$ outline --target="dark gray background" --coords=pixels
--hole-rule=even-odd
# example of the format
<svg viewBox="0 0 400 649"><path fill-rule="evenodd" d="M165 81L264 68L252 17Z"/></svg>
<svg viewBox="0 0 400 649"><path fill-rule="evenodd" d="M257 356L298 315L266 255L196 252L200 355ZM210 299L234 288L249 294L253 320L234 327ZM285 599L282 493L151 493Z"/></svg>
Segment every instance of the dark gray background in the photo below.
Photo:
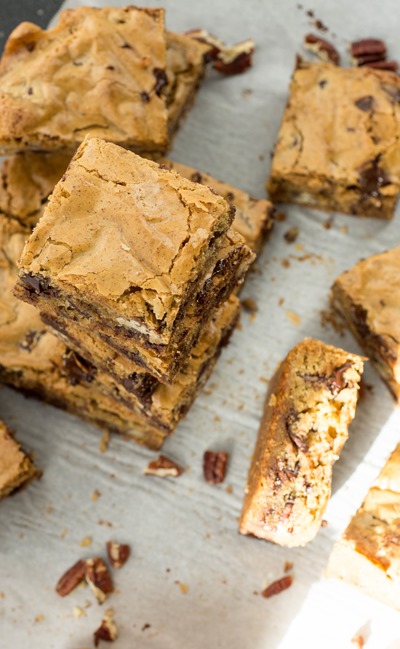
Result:
<svg viewBox="0 0 400 649"><path fill-rule="evenodd" d="M52 17L62 4L62 0L0 0L0 51L2 52L7 38L10 32L22 21L27 21L35 23L42 27L46 27Z"/></svg>

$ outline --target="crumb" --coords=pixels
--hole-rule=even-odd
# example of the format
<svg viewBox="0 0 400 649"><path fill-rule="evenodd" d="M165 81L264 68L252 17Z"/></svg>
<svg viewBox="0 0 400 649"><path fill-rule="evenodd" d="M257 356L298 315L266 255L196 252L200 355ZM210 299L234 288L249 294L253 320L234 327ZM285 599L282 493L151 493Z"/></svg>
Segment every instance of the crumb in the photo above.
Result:
<svg viewBox="0 0 400 649"><path fill-rule="evenodd" d="M82 547L88 547L92 545L92 537L88 536L85 537L85 538L80 541L79 545Z"/></svg>
<svg viewBox="0 0 400 649"><path fill-rule="evenodd" d="M277 401L276 395L273 393L272 393L269 400L268 404L270 407L274 407L276 405Z"/></svg>
<svg viewBox="0 0 400 649"><path fill-rule="evenodd" d="M264 161L265 160L265 156L263 154L259 154L258 158L260 161Z"/></svg>
<svg viewBox="0 0 400 649"><path fill-rule="evenodd" d="M225 493L232 494L233 492L233 487L232 485L228 485L225 490L227 492Z"/></svg>
<svg viewBox="0 0 400 649"><path fill-rule="evenodd" d="M297 227L293 227L286 231L284 235L284 239L289 243L291 243L295 242L298 237L299 233L299 229Z"/></svg>
<svg viewBox="0 0 400 649"><path fill-rule="evenodd" d="M64 528L60 535L60 538L63 539L65 538L68 533L68 529L66 528Z"/></svg>
<svg viewBox="0 0 400 649"><path fill-rule="evenodd" d="M289 561L285 561L284 566L284 571L285 573L290 572L293 568L293 562Z"/></svg>
<svg viewBox="0 0 400 649"><path fill-rule="evenodd" d="M287 310L286 309L285 314L290 321L291 321L293 325L298 326L301 322L301 318L298 314L293 311L289 310Z"/></svg>
<svg viewBox="0 0 400 649"><path fill-rule="evenodd" d="M362 635L357 634L351 639L351 643L358 649L362 649L364 647L365 641Z"/></svg>
<svg viewBox="0 0 400 649"><path fill-rule="evenodd" d="M277 221L282 222L286 220L286 216L283 212L279 211L277 211L274 216L274 220Z"/></svg>
<svg viewBox="0 0 400 649"><path fill-rule="evenodd" d="M321 326L325 328L329 325L341 336L344 336L345 326L344 322L337 312L332 309L326 310L320 310L320 318Z"/></svg>
<svg viewBox="0 0 400 649"><path fill-rule="evenodd" d="M86 613L84 609L78 606L74 606L72 611L73 613L74 618L78 619L86 616Z"/></svg>
<svg viewBox="0 0 400 649"><path fill-rule="evenodd" d="M279 298L278 302L278 306L282 306L284 304L285 300L285 299L281 297L282 298Z"/></svg>
<svg viewBox="0 0 400 649"><path fill-rule="evenodd" d="M287 259L283 259L281 263L284 268L289 268L290 266L290 261Z"/></svg>
<svg viewBox="0 0 400 649"><path fill-rule="evenodd" d="M314 11L312 10L307 10L306 13L306 15L312 18L316 17L315 16Z"/></svg>
<svg viewBox="0 0 400 649"><path fill-rule="evenodd" d="M46 509L46 513L48 514L52 514L55 510L53 506L51 505L49 505Z"/></svg>
<svg viewBox="0 0 400 649"><path fill-rule="evenodd" d="M268 598L279 594L290 587L293 582L293 578L291 575L287 575L273 582L263 590L261 594L263 598Z"/></svg>
<svg viewBox="0 0 400 649"><path fill-rule="evenodd" d="M45 617L43 614L39 614L35 616L35 623L40 623L44 621Z"/></svg>
<svg viewBox="0 0 400 649"><path fill-rule="evenodd" d="M105 453L108 449L110 438L110 432L105 430L100 440L99 449L100 453Z"/></svg>
<svg viewBox="0 0 400 649"><path fill-rule="evenodd" d="M101 496L102 495L100 491L96 489L95 489L92 494L91 499L93 501L97 501Z"/></svg>
<svg viewBox="0 0 400 649"><path fill-rule="evenodd" d="M250 298L245 298L241 300L241 305L245 311L254 316L258 309L257 305L254 299Z"/></svg>
<svg viewBox="0 0 400 649"><path fill-rule="evenodd" d="M177 583L182 593L183 594L187 594L189 590L189 586L186 584L178 580L178 581L174 582Z"/></svg>
<svg viewBox="0 0 400 649"><path fill-rule="evenodd" d="M0 600L6 599L5 598L5 593L1 591L0 592Z"/></svg>
<svg viewBox="0 0 400 649"><path fill-rule="evenodd" d="M113 523L112 523L109 521L103 519L99 519L97 523L98 525L103 526L113 527Z"/></svg>
<svg viewBox="0 0 400 649"><path fill-rule="evenodd" d="M323 222L323 224L322 224L325 229L331 229L332 226L334 221L333 216L330 216L328 219Z"/></svg>
<svg viewBox="0 0 400 649"><path fill-rule="evenodd" d="M253 94L253 90L249 88L243 88L241 92L241 96L244 98L251 96Z"/></svg>
<svg viewBox="0 0 400 649"><path fill-rule="evenodd" d="M348 226L341 226L339 229L341 233L346 234L347 234L349 230Z"/></svg>
<svg viewBox="0 0 400 649"><path fill-rule="evenodd" d="M151 624L147 623L146 623L142 626L141 631L144 631L150 628L151 628Z"/></svg>
<svg viewBox="0 0 400 649"><path fill-rule="evenodd" d="M265 383L265 384L269 384L269 379L263 376L260 376L259 379L259 381Z"/></svg>
<svg viewBox="0 0 400 649"><path fill-rule="evenodd" d="M326 528L328 525L328 521L325 519L324 518L321 522L321 527Z"/></svg>

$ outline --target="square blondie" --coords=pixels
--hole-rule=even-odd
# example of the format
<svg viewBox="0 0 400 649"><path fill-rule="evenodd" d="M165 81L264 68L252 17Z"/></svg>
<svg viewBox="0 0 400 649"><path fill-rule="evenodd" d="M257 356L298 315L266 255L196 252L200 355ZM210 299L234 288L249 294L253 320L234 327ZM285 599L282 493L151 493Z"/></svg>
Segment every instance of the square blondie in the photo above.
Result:
<svg viewBox="0 0 400 649"><path fill-rule="evenodd" d="M109 140L140 152L161 153L168 147L168 116L164 94L168 81L166 71L166 42L163 9L141 9L133 6L100 8L82 7L62 12L57 27L44 31L32 23L21 23L9 36L0 65L0 154L27 149L53 150L64 148L74 151L88 134Z"/></svg>
<svg viewBox="0 0 400 649"><path fill-rule="evenodd" d="M362 260L339 276L332 286L331 301L335 310L340 314L386 384L396 401L400 401L400 286L399 282L400 270L400 246Z"/></svg>
<svg viewBox="0 0 400 649"><path fill-rule="evenodd" d="M399 148L400 126L400 78L396 73L368 68L343 68L330 64L299 61L292 78L289 100L284 113L272 161L271 175L268 186L271 199L276 202L296 203L323 210L336 211L362 216L370 216L387 219L392 218L400 186L400 161Z"/></svg>
<svg viewBox="0 0 400 649"><path fill-rule="evenodd" d="M169 381L187 356L203 325L243 278L253 256L241 237L228 230L234 217L234 208L210 189L184 179L176 173L114 145L95 138L83 143L53 193L45 211L26 246L21 261L21 277L16 289L18 295L42 309L55 308L66 317L91 322L98 335L161 380Z"/></svg>

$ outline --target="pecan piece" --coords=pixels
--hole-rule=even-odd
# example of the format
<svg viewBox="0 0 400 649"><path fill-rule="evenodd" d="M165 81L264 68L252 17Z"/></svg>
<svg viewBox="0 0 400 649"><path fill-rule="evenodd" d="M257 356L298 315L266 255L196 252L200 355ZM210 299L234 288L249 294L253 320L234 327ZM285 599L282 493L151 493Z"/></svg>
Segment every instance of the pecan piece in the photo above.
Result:
<svg viewBox="0 0 400 649"><path fill-rule="evenodd" d="M284 234L284 238L288 243L292 243L295 242L298 237L299 233L299 229L296 227L292 227Z"/></svg>
<svg viewBox="0 0 400 649"><path fill-rule="evenodd" d="M85 577L86 571L86 562L83 560L78 560L71 568L64 573L57 583L55 590L59 595L63 597L69 594L73 590L82 582Z"/></svg>
<svg viewBox="0 0 400 649"><path fill-rule="evenodd" d="M379 61L370 62L365 66L375 69L391 71L395 72L397 70L398 66L398 62L393 60L383 60Z"/></svg>
<svg viewBox="0 0 400 649"><path fill-rule="evenodd" d="M118 569L122 567L126 562L130 555L130 546L126 544L122 544L112 541L108 541L106 544L107 553L109 561L112 567Z"/></svg>
<svg viewBox="0 0 400 649"><path fill-rule="evenodd" d="M115 610L111 609L106 610L100 626L93 634L94 638L94 644L96 648L99 644L101 640L107 642L114 642L118 635L118 632L116 624L114 620L114 611Z"/></svg>
<svg viewBox="0 0 400 649"><path fill-rule="evenodd" d="M86 581L100 604L104 603L108 595L114 590L111 575L104 561L99 556L86 561L86 575L85 573Z"/></svg>
<svg viewBox="0 0 400 649"><path fill-rule="evenodd" d="M160 455L157 459L150 462L145 469L144 472L147 475L154 475L162 478L167 477L178 477L183 474L183 469L177 464L173 461L164 455Z"/></svg>
<svg viewBox="0 0 400 649"><path fill-rule="evenodd" d="M228 458L228 454L224 452L214 452L209 450L204 453L203 462L203 468L205 480L211 484L218 484L223 482L225 478Z"/></svg>
<svg viewBox="0 0 400 649"><path fill-rule="evenodd" d="M283 591L287 589L292 585L293 581L293 577L291 575L287 575L273 582L267 587L261 593L264 598L268 598L275 595L279 594Z"/></svg>
<svg viewBox="0 0 400 649"><path fill-rule="evenodd" d="M370 38L366 38L356 41L352 42L350 45L350 53L353 58L357 59L362 56L367 55L373 55L377 58L386 58L386 47L385 42L379 39Z"/></svg>
<svg viewBox="0 0 400 649"><path fill-rule="evenodd" d="M223 74L228 75L240 74L252 65L252 57L255 47L254 40L248 39L231 47L227 47L223 42L205 30L201 29L193 29L185 33L197 40L210 46L210 50L206 55L206 59L213 62L214 69Z"/></svg>
<svg viewBox="0 0 400 649"><path fill-rule="evenodd" d="M304 39L304 43L303 44L304 48L316 54L321 60L332 63L339 66L340 58L339 53L333 45L328 41L320 37L313 34L307 34Z"/></svg>

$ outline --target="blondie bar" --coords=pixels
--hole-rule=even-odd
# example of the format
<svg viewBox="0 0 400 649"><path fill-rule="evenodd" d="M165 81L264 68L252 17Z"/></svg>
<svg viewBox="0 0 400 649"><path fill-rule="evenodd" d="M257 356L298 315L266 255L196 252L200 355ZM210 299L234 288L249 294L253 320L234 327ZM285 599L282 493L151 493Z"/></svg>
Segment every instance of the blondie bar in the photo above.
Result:
<svg viewBox="0 0 400 649"><path fill-rule="evenodd" d="M318 531L331 493L332 466L337 459L348 436L348 426L355 414L358 389L363 366L363 358L313 339L305 339L293 348L282 363L271 383L266 399L264 412L250 469L239 526L240 532L271 541L284 546L301 546L312 540Z"/></svg>
<svg viewBox="0 0 400 649"><path fill-rule="evenodd" d="M367 594L380 600L386 604L400 610L400 572L399 553L400 531L400 445L398 445L388 460L376 481L370 489L363 503L334 547L328 562L327 576L340 579L360 588Z"/></svg>
<svg viewBox="0 0 400 649"><path fill-rule="evenodd" d="M0 153L5 154L26 149L54 150L62 148L74 150L87 134L107 139L140 152L161 153L168 147L168 114L164 94L168 81L166 71L166 41L164 25L164 11L160 9L140 9L135 6L99 8L81 6L61 13L60 20L55 28L45 31L31 23L22 23L10 34L0 65Z"/></svg>
<svg viewBox="0 0 400 649"><path fill-rule="evenodd" d="M300 59L292 77L289 100L284 113L272 163L271 176L268 186L272 201L296 203L325 210L333 210L361 216L370 216L388 219L392 217L400 187L400 159L398 155L400 128L400 78L396 73L368 68L343 68L330 64L305 62Z"/></svg>
<svg viewBox="0 0 400 649"><path fill-rule="evenodd" d="M241 237L228 229L233 219L234 208L210 189L184 179L177 174L112 144L96 139L88 139L82 144L62 179L55 189L44 214L25 248L21 261L21 277L16 289L19 296L37 305L43 311L53 308L63 311L63 315L90 320L97 334L158 378L167 381L177 372L195 341L203 324L243 278L253 256Z"/></svg>
<svg viewBox="0 0 400 649"><path fill-rule="evenodd" d="M40 477L41 471L37 469L30 458L22 449L4 422L0 421L0 500L25 485L33 479Z"/></svg>
<svg viewBox="0 0 400 649"><path fill-rule="evenodd" d="M362 260L349 270L341 274L334 282L331 293L331 300L334 307L344 318L351 331L383 379L395 399L400 401L400 323L399 319L400 299L399 275L400 271L400 246Z"/></svg>

